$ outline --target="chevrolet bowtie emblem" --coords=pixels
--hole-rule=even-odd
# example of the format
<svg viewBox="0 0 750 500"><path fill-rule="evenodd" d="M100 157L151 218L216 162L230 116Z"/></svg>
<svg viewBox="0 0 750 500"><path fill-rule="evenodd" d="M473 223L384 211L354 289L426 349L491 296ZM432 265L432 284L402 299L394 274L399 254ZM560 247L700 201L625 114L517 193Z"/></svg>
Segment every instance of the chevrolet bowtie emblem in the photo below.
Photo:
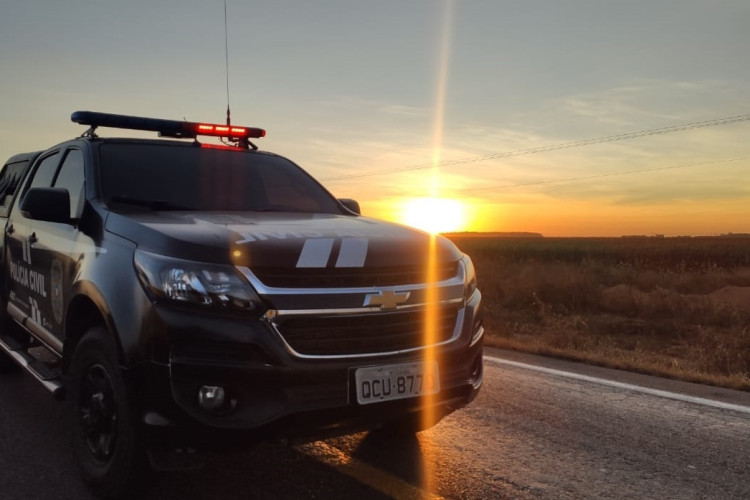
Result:
<svg viewBox="0 0 750 500"><path fill-rule="evenodd" d="M390 290L385 290L372 294L368 294L365 298L364 307L372 307L379 306L383 310L387 310L396 309L398 305L405 303L408 299L410 295L410 292L397 292Z"/></svg>

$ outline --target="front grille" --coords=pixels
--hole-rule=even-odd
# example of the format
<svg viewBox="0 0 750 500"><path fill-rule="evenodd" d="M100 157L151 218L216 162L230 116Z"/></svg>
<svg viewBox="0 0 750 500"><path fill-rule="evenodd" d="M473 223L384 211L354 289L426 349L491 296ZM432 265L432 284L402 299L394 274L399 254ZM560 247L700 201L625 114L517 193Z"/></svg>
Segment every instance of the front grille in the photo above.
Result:
<svg viewBox="0 0 750 500"><path fill-rule="evenodd" d="M279 288L344 288L398 286L422 283L426 282L428 274L426 267L404 266L388 266L390 267L346 268L295 268L253 267L253 273L265 286ZM455 277L458 272L458 262L441 263L436 271L436 281L442 281Z"/></svg>
<svg viewBox="0 0 750 500"><path fill-rule="evenodd" d="M287 343L298 353L305 355L346 355L371 354L417 348L425 345L425 310L411 310L354 315L293 318L283 319L278 326L279 331ZM460 305L438 306L433 343L439 343L450 339L454 331Z"/></svg>

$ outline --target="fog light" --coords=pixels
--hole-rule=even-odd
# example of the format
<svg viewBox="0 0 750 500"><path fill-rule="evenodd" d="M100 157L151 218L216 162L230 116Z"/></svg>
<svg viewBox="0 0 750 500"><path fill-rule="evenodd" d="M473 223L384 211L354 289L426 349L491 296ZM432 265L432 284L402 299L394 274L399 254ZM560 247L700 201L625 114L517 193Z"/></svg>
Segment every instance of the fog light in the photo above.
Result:
<svg viewBox="0 0 750 500"><path fill-rule="evenodd" d="M223 406L225 401L225 391L223 387L217 386L203 386L199 389L198 396L198 401L202 409L209 411L213 411L217 410Z"/></svg>

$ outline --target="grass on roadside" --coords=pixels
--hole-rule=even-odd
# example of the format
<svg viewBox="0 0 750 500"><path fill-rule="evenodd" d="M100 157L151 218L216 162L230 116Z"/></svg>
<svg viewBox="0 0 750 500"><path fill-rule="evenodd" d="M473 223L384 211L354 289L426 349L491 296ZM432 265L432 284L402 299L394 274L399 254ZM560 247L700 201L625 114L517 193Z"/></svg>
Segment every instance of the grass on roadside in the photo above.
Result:
<svg viewBox="0 0 750 500"><path fill-rule="evenodd" d="M521 239L452 237L461 249L472 257L476 266L483 295L488 345L568 358L611 367L750 391L750 238L525 238Z"/></svg>

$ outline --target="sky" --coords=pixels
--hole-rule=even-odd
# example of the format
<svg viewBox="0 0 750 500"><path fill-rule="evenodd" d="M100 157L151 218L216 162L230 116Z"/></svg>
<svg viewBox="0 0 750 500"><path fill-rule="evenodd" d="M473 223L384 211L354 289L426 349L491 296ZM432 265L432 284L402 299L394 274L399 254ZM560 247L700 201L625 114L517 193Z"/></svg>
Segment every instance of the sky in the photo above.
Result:
<svg viewBox="0 0 750 500"><path fill-rule="evenodd" d="M228 86L233 124L266 128L268 137L256 141L261 148L287 156L320 180L335 196L358 199L364 214L442 231L539 232L546 236L695 235L750 233L750 67L750 3L745 0L377 0L256 1L227 0L228 58L225 49L224 0L65 0L0 0L0 157L49 147L84 132L68 118L75 109L194 121L225 121ZM717 124L735 116L734 123Z"/></svg>

